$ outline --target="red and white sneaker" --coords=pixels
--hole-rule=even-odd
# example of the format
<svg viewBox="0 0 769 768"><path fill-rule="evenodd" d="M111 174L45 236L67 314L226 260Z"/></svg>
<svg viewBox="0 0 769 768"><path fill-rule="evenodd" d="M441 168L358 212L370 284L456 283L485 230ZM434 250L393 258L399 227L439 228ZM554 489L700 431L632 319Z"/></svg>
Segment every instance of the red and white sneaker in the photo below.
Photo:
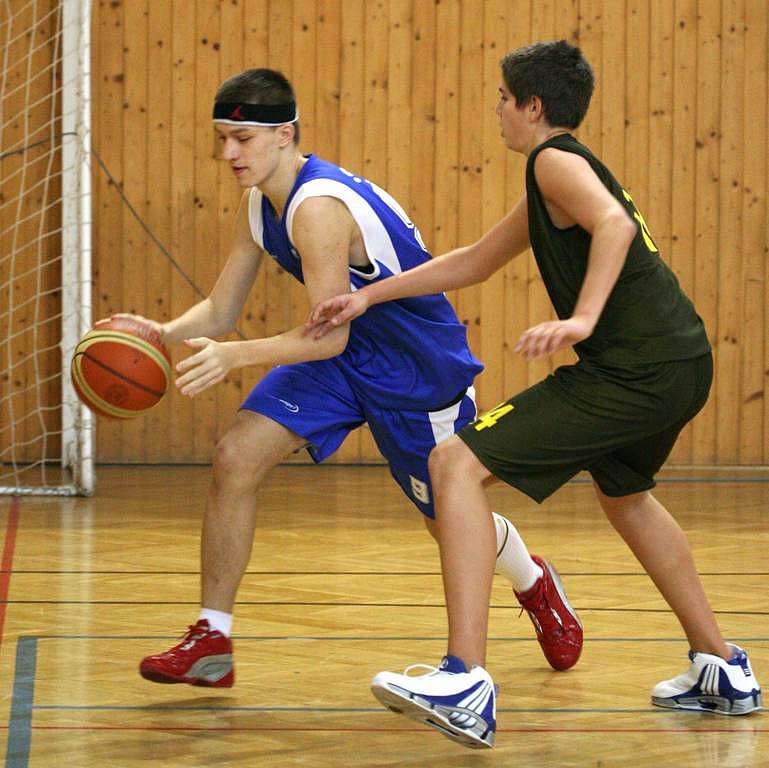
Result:
<svg viewBox="0 0 769 768"><path fill-rule="evenodd" d="M557 572L547 561L535 555L530 556L543 569L543 576L528 590L522 593L514 592L523 609L527 612L535 628L540 645L547 660L554 669L561 671L571 668L578 661L583 645L583 631L581 623L575 611L568 600Z"/></svg>
<svg viewBox="0 0 769 768"><path fill-rule="evenodd" d="M191 625L180 643L167 651L158 655L148 656L141 661L139 669L141 676L150 681L169 684L176 683L185 683L198 686L221 687L232 687L234 683L234 671L231 639L218 631L211 629L207 620L201 619L195 625Z"/></svg>

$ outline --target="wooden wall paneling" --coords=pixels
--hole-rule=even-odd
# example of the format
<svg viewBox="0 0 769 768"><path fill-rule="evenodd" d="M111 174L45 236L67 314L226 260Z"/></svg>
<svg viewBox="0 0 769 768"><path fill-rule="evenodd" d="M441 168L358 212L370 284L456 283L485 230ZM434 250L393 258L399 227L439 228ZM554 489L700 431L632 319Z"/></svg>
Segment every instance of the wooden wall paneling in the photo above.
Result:
<svg viewBox="0 0 769 768"><path fill-rule="evenodd" d="M694 301L694 284L693 263L695 228L694 201L696 197L695 173L696 91L696 67L697 19L696 0L680 0L675 4L673 23L673 87L671 195L671 223L670 264L687 295ZM692 461L692 427L690 423L682 432L671 455L671 461L687 464Z"/></svg>
<svg viewBox="0 0 769 768"><path fill-rule="evenodd" d="M171 165L170 191L172 208L170 222L170 252L189 278L195 279L195 258L196 244L195 227L196 209L195 175L198 162L196 151L197 122L195 63L196 57L197 25L196 7L187 0L172 0L172 88L170 109L171 121L170 161ZM168 461L189 462L195 459L194 436L198 429L193 401L180 395L175 387L168 395L173 416L169 425ZM174 268L167 288L171 316L176 318L201 299L186 279ZM185 356L185 347L178 346L171 351L174 364ZM210 144L204 156L209 163Z"/></svg>
<svg viewBox="0 0 769 768"><path fill-rule="evenodd" d="M763 255L764 265L764 276L762 301L765 319L764 332L764 418L762 431L763 439L763 450L762 465L769 465L769 373L769 334L766 330L766 326L769 321L769 267L767 263L769 259L769 205L766 200L769 196L769 136L765 135L764 140L764 161L763 165L764 173L765 217L763 235L754 246ZM765 118L769 124L769 94L768 92L765 104ZM768 18L764 28L765 39L769 40L769 20ZM758 354L758 350L754 350L752 354Z"/></svg>
<svg viewBox="0 0 769 768"><path fill-rule="evenodd" d="M38 353L30 362L33 368L33 378L39 383L29 392L33 397L33 410L26 412L32 429L30 451L34 457L59 455L59 442L56 436L45 433L61 429L61 412L46 407L59 401L61 390L61 319L61 243L60 234L62 222L60 206L52 204L61 196L61 178L62 160L61 151L47 152L47 158L41 165L42 178L41 193L45 210L37 225L34 262L39 270L37 296L33 306L32 322ZM39 134L51 140L60 129L61 122L57 114L58 95L50 92L51 81L60 88L62 76L61 68L45 69L41 85L48 90L40 105L44 129ZM49 66L61 48L61 40L51 39L38 55L43 66ZM50 3L42 4L46 15L45 30L52 30L57 18L57 13L48 13ZM45 149L53 149L49 142Z"/></svg>
<svg viewBox="0 0 769 768"><path fill-rule="evenodd" d="M123 37L124 11L123 6L101 1L95 8L94 27L98 32L100 70L93 79L98 86L94 91L94 149L102 159L117 184L123 187L123 90L124 78ZM97 164L93 163L96 216L99 220L98 239L95 243L93 264L94 270L94 319L107 317L114 312L125 311L123 300L124 273L121 267L123 248L123 203L116 189ZM114 420L96 417L96 455L100 461L115 461L121 458L122 424Z"/></svg>
<svg viewBox="0 0 769 768"><path fill-rule="evenodd" d="M3 183L3 192L10 200L8 220L9 236L3 245L8 247L9 270L8 307L9 313L6 358L2 360L2 368L8 375L8 409L15 426L11 434L17 457L23 461L34 458L34 448L30 442L34 435L33 421L29 416L33 402L29 388L33 383L34 369L28 357L31 350L30 308L36 294L34 266L36 253L34 238L37 222L35 198L42 198L39 186L44 177L44 161L48 147L25 149L42 137L35 132L41 125L41 109L27 108L44 94L41 85L44 81L39 77L30 82L30 73L43 62L45 51L34 56L34 36L23 32L39 22L38 9L32 6L19 13L14 29L15 39L9 47L9 62L19 62L11 66L7 81L10 95L4 105L10 124L4 131L3 139L8 141L7 146L21 152L3 161L11 181Z"/></svg>
<svg viewBox="0 0 769 768"><path fill-rule="evenodd" d="M483 108L483 82L484 76L483 35L484 19L474 6L465 3L461 5L459 76L459 130L458 134L459 184L456 214L458 218L458 245L469 245L482 234L481 222L482 210L482 174L483 152L481 124L478 118ZM455 303L460 320L467 325L469 346L477 355L481 355L481 288L477 285L460 289ZM483 374L477 381L478 401L482 410L488 406Z"/></svg>
<svg viewBox="0 0 769 768"><path fill-rule="evenodd" d="M627 0L625 21L627 45L625 60L626 92L625 107L625 177L622 181L641 211L648 211L649 199L649 142L650 82L648 64L650 56L650 14L648 0Z"/></svg>
<svg viewBox="0 0 769 768"><path fill-rule="evenodd" d="M15 263L11 255L16 235L14 225L17 218L17 197L20 186L23 154L9 154L20 149L21 135L19 117L22 113L21 104L21 92L17 90L21 82L22 46L26 45L26 38L20 36L10 17L1 21L0 32L3 40L10 38L16 41L7 48L8 60L17 64L7 71L0 106L0 145L2 153L8 153L0 162L0 287L0 423L3 427L0 437L0 458L3 462L11 460L11 445L15 438L14 430L7 431L16 415L15 395L16 387L12 366L14 357L11 343L13 318L10 311L14 294L13 278ZM15 119L9 120L5 115L16 115ZM19 25L24 17L19 13Z"/></svg>
<svg viewBox="0 0 769 768"><path fill-rule="evenodd" d="M19 15L18 24L15 28L18 38L10 47L18 57L19 65L13 68L8 82L15 93L8 99L9 115L14 115L8 132L9 146L22 151L10 162L12 179L7 193L12 201L8 223L11 233L8 244L12 250L8 307L12 309L9 319L8 358L3 367L9 374L9 411L16 425L12 435L18 458L24 461L35 457L29 441L33 438L32 421L29 417L31 400L28 388L32 384L33 368L26 360L32 347L29 326L29 302L34 300L36 287L34 279L34 227L35 223L33 199L35 188L42 178L41 167L44 153L37 149L25 149L29 145L40 138L33 133L39 122L40 110L32 112L26 106L40 96L40 79L29 83L28 76L34 69L32 64L34 41L34 35L25 35L21 32L38 22L38 15L32 7Z"/></svg>
<svg viewBox="0 0 769 768"><path fill-rule="evenodd" d="M742 0L724 0L722 7L721 32L722 45L721 68L720 153L719 176L720 181L719 276L716 372L717 382L716 390L719 422L717 441L719 460L735 465L739 459L741 346L744 342L744 335L740 326L743 276L742 239L742 178L744 170L743 161L743 116L745 107L743 89L735 86L744 71L744 5Z"/></svg>
<svg viewBox="0 0 769 768"><path fill-rule="evenodd" d="M673 28L674 20L673 5L666 0L653 0L651 4L650 26L651 38L649 65L650 90L649 145L649 204L647 209L641 211L663 259L669 264L671 260L671 221L672 193L670 180L673 161L672 135L673 131Z"/></svg>
<svg viewBox="0 0 769 768"><path fill-rule="evenodd" d="M147 221L147 177L149 164L147 138L147 101L149 72L147 66L147 25L148 3L144 0L125 4L123 45L124 75L123 191L140 218ZM146 277L149 243L145 231L125 204L122 208L122 254L120 267L123 275L123 311L152 315L152 309L148 304ZM149 420L141 418L128 421L123 425L119 455L122 461L131 456L140 461L146 461L146 431Z"/></svg>
<svg viewBox="0 0 769 768"><path fill-rule="evenodd" d="M721 20L720 5L700 1L698 5L697 44L696 132L695 136L696 158L696 197L693 202L695 209L694 296L695 305L704 322L716 355L718 334L718 298L720 250L719 235L720 218L719 199L720 128L721 90L720 68L721 52ZM692 462L706 464L717 463L717 434L720 418L717 402L718 381L713 384L708 402L692 424L693 444Z"/></svg>
<svg viewBox="0 0 769 768"><path fill-rule="evenodd" d="M742 154L744 164L741 187L743 211L742 247L743 261L743 291L739 302L742 308L741 370L739 464L760 464L764 459L764 440L763 425L765 421L767 368L764 354L767 319L765 297L767 251L760 246L767 226L767 196L766 163L753 161L767 156L767 81L769 77L767 54L767 26L769 15L766 2L746 2L744 9L744 68L739 77L742 84L744 109Z"/></svg>
<svg viewBox="0 0 769 768"><path fill-rule="evenodd" d="M340 100L341 20L342 9L339 0L318 0L317 9L316 44L316 112L315 147L318 154L332 162L339 163L340 151Z"/></svg>
<svg viewBox="0 0 769 768"><path fill-rule="evenodd" d="M502 398L506 399L526 388L529 383L529 373L527 361L519 354L514 351L514 347L521 335L529 326L529 275L538 271L531 252L527 251L513 259L505 268L505 338L504 391ZM525 195L525 158L504 146L504 140L500 136L499 141L504 147L506 172L505 195L505 212L509 212ZM519 3L514 17L509 18L507 29L507 45L500 58L507 53L531 42L531 2ZM499 86L503 78L498 61L494 74Z"/></svg>
<svg viewBox="0 0 769 768"><path fill-rule="evenodd" d="M422 233L428 247L435 256L444 253L458 246L459 213L457 209L459 184L459 116L460 0L447 0L436 5L436 41L440 41L435 48L435 99L434 196L434 225L432 233L426 230ZM453 305L457 306L458 291L451 291L448 295Z"/></svg>
<svg viewBox="0 0 769 768"><path fill-rule="evenodd" d="M412 146L410 141L412 116L419 105L412 103L411 88L411 0L389 0L387 75L387 126L385 151L386 163L386 178L384 185L389 193L408 211L411 188L411 158Z"/></svg>
<svg viewBox="0 0 769 768"><path fill-rule="evenodd" d="M402 0L365 2L241 0L235 3L112 4L105 0L94 5L94 146L155 232L207 293L219 270L238 190L211 159L210 100L226 69L266 65L284 70L298 88L305 150L318 152L388 188L410 213L435 254L473 240L517 200L522 189L524 160L501 148L489 95L495 96L498 58L508 49L539 39L576 38L595 68L598 86L580 138L605 160L630 191L666 257L693 298L713 340L718 360L717 381L710 402L681 439L672 460L697 464L766 461L769 454L769 415L764 404L766 339L766 163L750 159L766 155L766 6L743 0L624 0L611 4L598 0L443 1L437 4ZM165 263L95 166L94 256L97 317L128 308L160 318L177 315L197 299L187 282ZM506 267L500 282L451 294L462 320L468 320L471 345L489 368L480 380L481 407L536 380L567 356L528 366L508 348L528 325L553 315L533 261L525 255ZM98 422L98 453L100 460L209 460L212 443L241 396L265 371L249 369L212 394L189 401L175 394L142 423ZM274 334L296 323L304 311L304 291L269 261L260 275L241 323L250 336ZM369 436L356 435L338 454L345 460L379 460ZM130 252L147 259L147 281L134 280ZM156 118L166 98L171 103L165 126ZM168 422L165 439L150 443ZM503 296L504 314L491 312ZM507 43L490 47L504 33Z"/></svg>
<svg viewBox="0 0 769 768"><path fill-rule="evenodd" d="M626 0L616 0L605 4L603 13L602 56L603 67L601 73L602 80L600 94L602 101L602 153L603 159L617 179L625 184L625 106L627 102L625 62L625 53L629 43L625 21L626 17Z"/></svg>
<svg viewBox="0 0 769 768"><path fill-rule="evenodd" d="M434 230L435 189L442 181L437 176L435 162L436 130L436 55L438 45L444 43L436 37L436 4L417 1L413 3L413 25L411 37L411 78L410 85L412 118L410 126L410 189L408 196L402 201L403 206L408 204L408 212L429 250L433 252L432 234Z"/></svg>
<svg viewBox="0 0 769 768"><path fill-rule="evenodd" d="M210 292L218 275L219 228L221 224L218 217L219 164L212 159L211 101L220 83L221 5L215 0L196 0L195 80L195 115L194 119L196 164L195 168L194 197L195 214L194 218L195 242L194 280L206 295ZM196 428L193 435L194 461L209 461L216 441L218 426L216 422L217 404L220 388L214 386L193 397L193 409ZM184 348L179 357L190 357L196 350Z"/></svg>
<svg viewBox="0 0 769 768"><path fill-rule="evenodd" d="M172 198L171 138L172 62L172 4L165 3L147 3L147 108L146 221L150 230L166 248L170 247ZM147 245L146 278L146 298L144 314L161 322L170 321L170 300L171 264L155 243L145 238ZM163 437L166 433L166 426L171 419L176 401L173 384L171 391L144 419L144 459L150 462L165 462L169 447Z"/></svg>
<svg viewBox="0 0 769 768"><path fill-rule="evenodd" d="M507 13L509 4L503 0L486 3L483 25L482 87L480 107L469 126L478 132L482 140L480 233L486 232L505 216L506 155L508 151L500 134L500 121L495 109L499 101L500 72L499 61L507 45ZM479 286L482 314L479 332L480 346L472 351L484 362L485 368L480 379L483 383L482 400L484 410L504 400L505 330L505 271L500 270Z"/></svg>
<svg viewBox="0 0 769 768"><path fill-rule="evenodd" d="M579 46L592 66L596 82L596 86L587 115L577 134L579 140L587 146L598 156L602 157L602 91L604 84L605 71L602 56L602 44L601 39L603 32L602 17L604 4L602 0L580 0Z"/></svg>

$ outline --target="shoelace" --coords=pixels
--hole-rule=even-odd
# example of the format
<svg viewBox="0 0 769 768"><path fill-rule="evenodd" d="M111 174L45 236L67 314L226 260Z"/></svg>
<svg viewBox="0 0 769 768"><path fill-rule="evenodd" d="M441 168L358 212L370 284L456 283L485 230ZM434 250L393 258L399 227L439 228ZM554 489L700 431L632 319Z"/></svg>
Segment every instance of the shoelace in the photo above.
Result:
<svg viewBox="0 0 769 768"><path fill-rule="evenodd" d="M406 667L403 674L408 676L411 671L415 669L424 669L429 670L427 674L432 675L445 671L440 668L430 665L422 663L416 663Z"/></svg>

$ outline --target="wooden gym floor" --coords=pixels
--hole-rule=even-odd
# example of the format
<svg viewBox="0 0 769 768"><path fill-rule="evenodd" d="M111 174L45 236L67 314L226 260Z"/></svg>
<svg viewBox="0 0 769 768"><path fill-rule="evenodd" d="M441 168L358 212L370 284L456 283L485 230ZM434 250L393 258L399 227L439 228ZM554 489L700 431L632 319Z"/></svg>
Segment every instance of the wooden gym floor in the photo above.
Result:
<svg viewBox="0 0 769 768"><path fill-rule="evenodd" d="M136 672L140 657L168 648L198 613L198 522L208 480L208 468L100 468L98 494L90 499L0 498L0 535L4 540L0 583L0 744L7 768L175 766L361 766L598 766L736 768L769 767L769 716L764 712L737 718L662 710L648 704L651 686L686 669L686 644L672 615L597 508L587 482L573 482L540 507L509 488L492 488L493 506L516 522L532 550L555 562L585 626L586 641L581 662L569 673L552 672L542 657L528 619L519 615L511 590L498 578L494 588L488 665L499 685L497 749L475 753L381 708L367 689L372 674L418 661L438 662L445 648L445 620L437 550L383 467L285 467L272 472L261 494L259 521L251 564L240 590L235 622L236 686L228 691L146 683ZM726 636L748 648L758 679L769 686L769 613L766 603L769 542L769 473L683 472L666 472L656 492L689 534L703 579Z"/></svg>

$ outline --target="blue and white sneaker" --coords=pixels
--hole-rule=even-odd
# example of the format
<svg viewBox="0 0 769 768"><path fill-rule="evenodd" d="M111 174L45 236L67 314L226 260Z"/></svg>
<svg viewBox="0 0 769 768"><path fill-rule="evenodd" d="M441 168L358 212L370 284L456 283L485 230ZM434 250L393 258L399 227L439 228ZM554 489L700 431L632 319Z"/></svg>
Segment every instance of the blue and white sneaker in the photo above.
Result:
<svg viewBox="0 0 769 768"><path fill-rule="evenodd" d="M689 657L692 663L688 671L670 680L664 681L653 687L651 699L653 704L664 707L713 712L728 715L743 715L762 708L761 689L753 673L746 651L729 642L726 646L733 652L732 658L728 661L714 655L689 651Z"/></svg>
<svg viewBox="0 0 769 768"><path fill-rule="evenodd" d="M421 664L410 665L402 675L386 671L378 674L372 679L371 690L375 697L390 710L431 726L450 738L470 748L490 748L494 746L496 723L496 687L488 672L480 666L473 666L469 672L460 658L450 655L443 658L439 668ZM421 668L430 670L427 674L415 676L409 675L410 670Z"/></svg>

